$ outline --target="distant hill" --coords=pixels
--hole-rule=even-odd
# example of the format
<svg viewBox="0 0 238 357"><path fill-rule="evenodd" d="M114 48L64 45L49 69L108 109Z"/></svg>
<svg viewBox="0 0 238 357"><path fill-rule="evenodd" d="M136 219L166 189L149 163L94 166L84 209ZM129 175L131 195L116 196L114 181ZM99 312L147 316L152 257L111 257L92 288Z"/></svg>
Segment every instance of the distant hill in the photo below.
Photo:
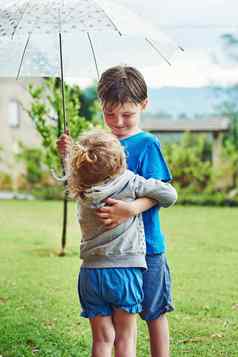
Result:
<svg viewBox="0 0 238 357"><path fill-rule="evenodd" d="M211 114L214 112L214 108L219 102L214 90L212 87L205 86L196 88L194 87L189 88L179 87L171 87L153 88L149 88L148 91L150 102L148 107L147 112L148 113L154 114L158 112L164 112L169 114L177 118L180 114L185 113L188 117L192 117L198 114Z"/></svg>

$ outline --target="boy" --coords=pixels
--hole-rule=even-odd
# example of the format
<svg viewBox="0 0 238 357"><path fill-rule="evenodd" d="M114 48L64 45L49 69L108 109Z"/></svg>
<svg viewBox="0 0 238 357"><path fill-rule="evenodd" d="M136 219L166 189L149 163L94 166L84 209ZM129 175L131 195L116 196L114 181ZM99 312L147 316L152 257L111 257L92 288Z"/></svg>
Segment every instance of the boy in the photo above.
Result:
<svg viewBox="0 0 238 357"><path fill-rule="evenodd" d="M140 72L133 67L123 66L116 66L105 71L100 78L98 85L98 95L101 102L105 121L107 125L125 148L129 170L146 178L154 178L167 182L171 180L171 175L161 152L159 141L155 136L142 131L139 127L140 116L147 104L147 87L144 79ZM155 202L147 198L140 198L131 203L110 199L106 201L108 206L98 209L98 216L110 230L130 217L142 212L145 233L147 254L146 258L148 270L144 273L143 280L144 296L142 318L147 322L150 337L151 357L169 357L169 335L168 322L165 313L173 310L172 304L170 274L165 255L165 239L160 227L160 221L157 207ZM63 135L60 140L58 146L61 153L68 149L70 142L69 137Z"/></svg>
<svg viewBox="0 0 238 357"><path fill-rule="evenodd" d="M176 191L169 183L165 183L159 180L151 179L147 180L126 169L126 163L124 151L119 141L113 134L100 130L93 130L81 135L77 144L73 144L68 162L68 188L71 196L79 202L78 209L78 216L82 234L80 246L80 256L83 261L80 269L79 280L79 295L82 308L82 316L89 318L92 330L93 338L92 357L110 357L115 346L115 356L122 357L136 357L136 313L141 312L143 297L143 272L146 267L145 254L145 239L142 219L142 215L132 217L113 229L107 230L96 216L96 208L103 206L106 197L113 197L127 201L133 201L138 197L150 197L156 200L160 207L168 207L176 201ZM106 335L108 340L94 338L98 333Z"/></svg>

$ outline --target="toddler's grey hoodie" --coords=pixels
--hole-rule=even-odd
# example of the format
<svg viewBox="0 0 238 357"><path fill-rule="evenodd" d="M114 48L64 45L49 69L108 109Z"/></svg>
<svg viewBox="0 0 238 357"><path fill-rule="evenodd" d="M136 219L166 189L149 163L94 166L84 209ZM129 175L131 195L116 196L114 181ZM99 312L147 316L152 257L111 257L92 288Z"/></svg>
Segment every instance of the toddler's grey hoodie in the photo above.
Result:
<svg viewBox="0 0 238 357"><path fill-rule="evenodd" d="M143 222L141 214L131 218L121 224L112 230L106 230L104 225L101 223L96 215L96 208L103 207L107 198L112 198L125 201L132 201L140 197L147 197L158 201L159 207L168 207L174 204L177 198L177 193L172 185L155 179L146 179L127 170L124 173L100 185L92 187L84 192L78 203L78 219L81 226L82 235L80 249L80 256L83 260L82 267L95 268L130 267L135 267L146 268L145 253L146 249Z"/></svg>

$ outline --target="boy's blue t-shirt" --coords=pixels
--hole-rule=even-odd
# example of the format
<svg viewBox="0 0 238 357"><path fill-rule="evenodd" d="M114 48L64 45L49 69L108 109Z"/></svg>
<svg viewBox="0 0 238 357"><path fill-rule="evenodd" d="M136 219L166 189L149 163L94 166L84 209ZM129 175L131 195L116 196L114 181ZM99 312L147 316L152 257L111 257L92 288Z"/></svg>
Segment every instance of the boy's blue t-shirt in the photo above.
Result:
<svg viewBox="0 0 238 357"><path fill-rule="evenodd" d="M126 152L128 168L135 173L146 178L146 179L151 178L159 179L166 182L171 180L172 178L171 174L161 151L160 146L159 139L155 136L147 132L143 132L143 131L121 140L120 141ZM146 241L147 254L156 254L164 252L166 248L164 233L161 231L160 218L157 205L156 206L143 213L143 218Z"/></svg>

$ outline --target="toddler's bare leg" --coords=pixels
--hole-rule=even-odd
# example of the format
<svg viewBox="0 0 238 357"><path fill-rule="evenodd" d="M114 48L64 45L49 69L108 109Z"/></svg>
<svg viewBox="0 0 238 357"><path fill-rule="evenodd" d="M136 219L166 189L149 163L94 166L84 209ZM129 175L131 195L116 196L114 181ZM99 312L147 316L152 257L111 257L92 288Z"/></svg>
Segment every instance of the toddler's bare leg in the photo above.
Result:
<svg viewBox="0 0 238 357"><path fill-rule="evenodd" d="M113 322L115 330L115 357L136 357L136 335L137 331L136 324L136 314L130 314L127 312L120 309L113 310Z"/></svg>
<svg viewBox="0 0 238 357"><path fill-rule="evenodd" d="M92 349L92 357L111 357L115 339L115 332L112 321L112 317L110 316L97 316L93 318L90 319L90 323L92 331L93 342Z"/></svg>

